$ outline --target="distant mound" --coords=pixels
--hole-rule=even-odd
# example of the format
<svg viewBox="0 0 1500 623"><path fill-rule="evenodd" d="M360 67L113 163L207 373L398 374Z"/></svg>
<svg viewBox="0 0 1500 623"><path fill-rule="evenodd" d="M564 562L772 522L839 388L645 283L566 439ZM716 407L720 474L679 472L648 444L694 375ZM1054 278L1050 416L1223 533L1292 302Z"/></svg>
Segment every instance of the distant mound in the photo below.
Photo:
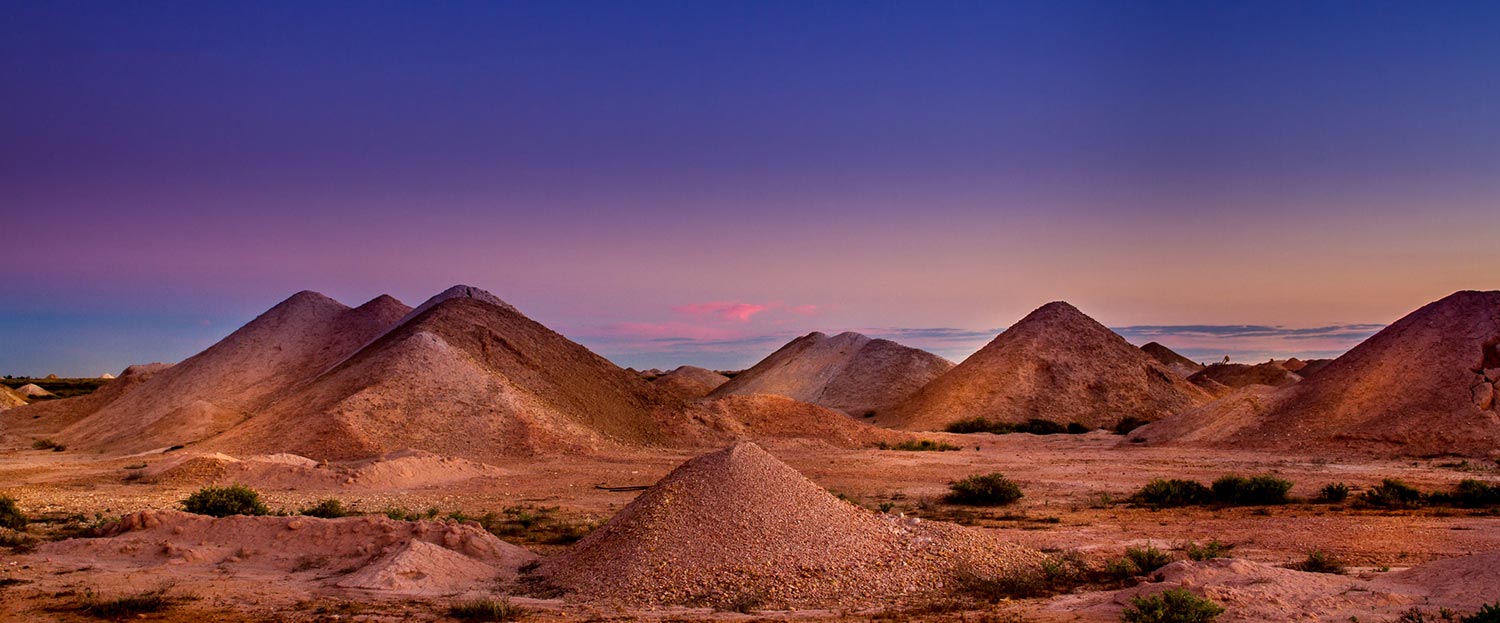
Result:
<svg viewBox="0 0 1500 623"><path fill-rule="evenodd" d="M720 386L731 380L727 376L699 367L685 365L677 368L665 374L656 376L653 382L660 388L684 400L690 400L704 397Z"/></svg>
<svg viewBox="0 0 1500 623"><path fill-rule="evenodd" d="M1442 454L1486 455L1500 450L1500 415L1497 411L1497 385L1500 381L1500 292L1458 292L1407 315L1301 382L1273 392L1259 392L1253 400L1236 399L1234 394L1198 410L1132 432L1132 437L1163 443L1200 443L1325 452L1354 449L1420 456ZM1225 432L1212 435L1193 432L1201 427Z"/></svg>
<svg viewBox="0 0 1500 623"><path fill-rule="evenodd" d="M926 385L910 399L876 420L881 423L911 430L939 430L960 419L979 417L1015 423L1037 417L1061 423L1077 422L1091 427L1109 427L1126 417L1154 420L1198 406L1210 398L1209 394L1166 369L1158 361L1067 303L1052 302L1034 311L956 367Z"/></svg>
<svg viewBox="0 0 1500 623"><path fill-rule="evenodd" d="M251 419L207 445L234 454L290 452L319 459L341 460L365 458L408 447L450 456L481 458L597 449L612 443L645 444L660 441L665 435L651 412L669 399L645 381L527 317L489 294L459 285L421 306L425 311L410 318L308 383L285 392Z"/></svg>
<svg viewBox="0 0 1500 623"><path fill-rule="evenodd" d="M15 389L15 392L29 398L48 397L53 396L53 393L35 384L25 384Z"/></svg>
<svg viewBox="0 0 1500 623"><path fill-rule="evenodd" d="M241 459L220 453L173 455L141 471L140 478L147 482L180 485L241 484L267 490L318 490L341 489L374 490L410 489L456 484L480 478L500 478L510 474L506 470L468 460L445 457L422 451L407 449L373 458L347 462L323 463L308 458L290 454L252 456Z"/></svg>
<svg viewBox="0 0 1500 623"><path fill-rule="evenodd" d="M873 339L857 333L847 332L831 337L818 331L794 340L715 390L711 396L769 394L780 395L857 415L882 411L909 397L925 384L953 367L952 363L936 355L887 340Z"/></svg>
<svg viewBox="0 0 1500 623"><path fill-rule="evenodd" d="M1296 372L1306 367L1307 363L1295 357L1283 361L1277 362L1280 366L1289 371Z"/></svg>
<svg viewBox="0 0 1500 623"><path fill-rule="evenodd" d="M222 432L289 393L405 314L408 308L389 296L381 296L353 310L321 294L305 291L292 296L206 350L163 372L63 431L61 435L76 447L126 453L194 442Z"/></svg>
<svg viewBox="0 0 1500 623"><path fill-rule="evenodd" d="M674 427L673 438L676 445L690 447L719 447L736 441L775 439L806 439L841 447L862 447L880 441L900 441L908 436L851 418L840 412L782 396L764 394L744 396L728 396L697 401L689 404L685 412L686 416Z"/></svg>
<svg viewBox="0 0 1500 623"><path fill-rule="evenodd" d="M39 402L10 410L0 417L1 430L6 443L15 443L28 436L51 436L83 418L93 414L140 385L159 372L172 366L168 364L157 363L130 366L116 379L104 384L96 391L80 396L64 399Z"/></svg>
<svg viewBox="0 0 1500 623"><path fill-rule="evenodd" d="M1141 350L1154 358L1172 372L1180 377L1186 378L1203 369L1204 366L1181 355L1161 344L1153 341L1141 347Z"/></svg>
<svg viewBox="0 0 1500 623"><path fill-rule="evenodd" d="M1302 377L1275 362L1268 362L1254 365L1230 363L1215 363L1188 377L1189 381L1202 386L1201 380L1208 379L1233 389L1255 384L1277 387L1282 387L1299 382Z"/></svg>
<svg viewBox="0 0 1500 623"><path fill-rule="evenodd" d="M52 560L65 560L110 568L162 569L195 577L222 572L277 577L327 586L414 595L446 595L466 590L485 589L516 579L519 568L535 560L533 553L500 540L476 525L437 521L398 521L379 516L322 519L307 517L241 516L214 518L175 511L145 511L128 515L112 525L104 538L76 539L44 544L38 553Z"/></svg>
<svg viewBox="0 0 1500 623"><path fill-rule="evenodd" d="M574 597L590 600L649 605L726 606L737 603L759 603L775 608L811 605L888 603L892 598L950 590L962 572L987 578L1041 562L1041 555L984 533L944 523L877 515L836 498L754 444L744 443L693 459L680 466L563 555L543 561L536 574Z"/></svg>
<svg viewBox="0 0 1500 623"><path fill-rule="evenodd" d="M1310 359L1302 362L1300 369L1294 371L1304 378L1310 377L1325 368L1335 360L1331 359Z"/></svg>
<svg viewBox="0 0 1500 623"><path fill-rule="evenodd" d="M115 379L116 377L115 375L108 373L104 373L99 376L100 379L109 380Z"/></svg>

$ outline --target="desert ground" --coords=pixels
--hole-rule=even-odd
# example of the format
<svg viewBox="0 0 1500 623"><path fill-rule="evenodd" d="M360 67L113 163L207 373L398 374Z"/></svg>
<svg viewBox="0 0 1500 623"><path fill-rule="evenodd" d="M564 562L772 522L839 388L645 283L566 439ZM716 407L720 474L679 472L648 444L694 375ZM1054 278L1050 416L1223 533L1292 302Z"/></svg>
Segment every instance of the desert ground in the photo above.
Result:
<svg viewBox="0 0 1500 623"><path fill-rule="evenodd" d="M90 392L0 410L0 492L30 521L0 534L0 619L32 621L398 621L491 620L580 621L750 620L1117 621L1129 616L1145 600L1177 588L1224 608L1219 621L1456 621L1500 600L1500 499L1500 457L1492 444L1494 367L1500 293L1463 296L1422 309L1312 376L1216 370L1210 386L1201 367L1135 348L1066 304L1045 305L960 365L852 334L801 338L746 372L622 370L526 318L489 293L459 286L414 309L384 297L354 309L307 293L297 295L202 354L177 365L135 366ZM1367 425L1368 400L1351 407L1327 386L1381 383L1412 410L1441 410L1443 418ZM233 484L254 489L265 508L247 514L183 512L191 495ZM1023 495L986 504L951 496L967 477L1002 473ZM1292 483L1270 500L1233 500L1220 495L1216 481L1230 474ZM1141 494L1150 483L1175 479L1214 484L1213 497L1174 506ZM1428 494L1408 505L1380 502L1388 478ZM1137 415L1153 423L1127 431L1110 425ZM1048 416L1060 432L1025 428ZM1348 494L1330 499L1324 488L1340 482Z"/></svg>

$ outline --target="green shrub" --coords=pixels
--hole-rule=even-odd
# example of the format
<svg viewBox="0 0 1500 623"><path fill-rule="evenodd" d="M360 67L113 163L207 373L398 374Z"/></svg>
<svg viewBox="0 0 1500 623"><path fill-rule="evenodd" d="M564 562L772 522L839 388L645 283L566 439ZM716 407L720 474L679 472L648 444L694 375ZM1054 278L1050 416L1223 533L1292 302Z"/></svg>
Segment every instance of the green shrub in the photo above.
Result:
<svg viewBox="0 0 1500 623"><path fill-rule="evenodd" d="M1323 502L1336 504L1345 501L1349 495L1350 491L1350 487L1344 482L1325 484L1320 490L1318 500Z"/></svg>
<svg viewBox="0 0 1500 623"><path fill-rule="evenodd" d="M1139 568L1127 558L1121 558L1109 559L1104 564L1103 572L1106 575L1117 580L1124 580L1139 574Z"/></svg>
<svg viewBox="0 0 1500 623"><path fill-rule="evenodd" d="M1148 544L1145 548L1129 547L1125 550L1125 556L1135 567L1140 574L1150 573L1171 563L1172 559L1170 554Z"/></svg>
<svg viewBox="0 0 1500 623"><path fill-rule="evenodd" d="M951 444L924 439L914 441L910 440L892 444L883 441L876 444L876 449L887 450L914 451L956 451L961 449L959 447Z"/></svg>
<svg viewBox="0 0 1500 623"><path fill-rule="evenodd" d="M1024 422L1016 424L990 420L980 416L954 421L945 428L946 432L963 434L976 433L1008 434L1013 433L1028 433L1038 435L1046 435L1067 433L1072 434L1088 433L1091 429L1077 422L1066 425L1040 418L1032 418Z"/></svg>
<svg viewBox="0 0 1500 623"><path fill-rule="evenodd" d="M976 506L999 506L1013 503L1021 498L1023 494L1019 486L999 473L970 476L950 485L950 492L945 498L949 503Z"/></svg>
<svg viewBox="0 0 1500 623"><path fill-rule="evenodd" d="M1223 543L1214 539L1202 545L1190 542L1185 547L1186 554L1191 560L1198 561L1203 561L1212 559L1225 557L1228 552L1233 549L1234 545Z"/></svg>
<svg viewBox="0 0 1500 623"><path fill-rule="evenodd" d="M205 487L192 494L182 502L185 510L190 513L219 517L235 515L266 515L270 512L260 499L259 493L243 484L235 484L227 487Z"/></svg>
<svg viewBox="0 0 1500 623"><path fill-rule="evenodd" d="M993 422L981 416L962 419L949 424L945 429L946 432L963 434L980 433L990 433L1003 434L1012 432L1011 426ZM1003 427L1003 431L997 431L997 427Z"/></svg>
<svg viewBox="0 0 1500 623"><path fill-rule="evenodd" d="M1461 623L1500 623L1500 602L1490 604L1486 604L1472 615L1463 618Z"/></svg>
<svg viewBox="0 0 1500 623"><path fill-rule="evenodd" d="M507 599L494 600L490 599L477 599L453 605L448 612L450 617L463 621L471 621L485 623L494 623L518 620L527 613L524 609L514 605Z"/></svg>
<svg viewBox="0 0 1500 623"><path fill-rule="evenodd" d="M1028 433L1036 435L1043 435L1062 434L1068 432L1068 427L1062 424L1048 420L1039 418L1031 418L1025 422L1015 426L1014 431L1018 433Z"/></svg>
<svg viewBox="0 0 1500 623"><path fill-rule="evenodd" d="M1449 495L1454 505L1467 508L1481 508L1500 505L1500 486L1492 485L1481 481L1470 479L1465 479L1458 484Z"/></svg>
<svg viewBox="0 0 1500 623"><path fill-rule="evenodd" d="M1213 492L1207 487L1195 481L1176 479L1167 480L1157 479L1149 482L1131 496L1131 502L1137 505L1156 508L1175 507L1209 503L1213 498Z"/></svg>
<svg viewBox="0 0 1500 623"><path fill-rule="evenodd" d="M312 506L299 510L297 514L307 516L330 519L352 516L359 514L345 507L341 500L334 498L329 498L321 501Z"/></svg>
<svg viewBox="0 0 1500 623"><path fill-rule="evenodd" d="M1236 505L1269 505L1284 504L1288 502L1287 493L1294 484L1290 481L1267 475L1260 475L1247 478L1236 475L1227 475L1216 480L1212 485L1212 490L1215 501L1223 504Z"/></svg>
<svg viewBox="0 0 1500 623"><path fill-rule="evenodd" d="M1082 434L1090 432L1095 429L1073 421L1066 426L1066 432L1069 434Z"/></svg>
<svg viewBox="0 0 1500 623"><path fill-rule="evenodd" d="M0 495L0 527L7 528L14 530L23 530L27 525L29 521L27 516L19 510L15 499L8 496Z"/></svg>
<svg viewBox="0 0 1500 623"><path fill-rule="evenodd" d="M1122 612L1121 619L1123 623L1210 623L1224 612L1224 608L1213 601L1195 595L1183 588L1176 588L1148 597L1137 596L1131 599L1131 605Z"/></svg>
<svg viewBox="0 0 1500 623"><path fill-rule="evenodd" d="M1139 427L1149 423L1149 421L1131 416L1126 416L1118 421L1113 428L1114 433L1123 435L1128 433Z"/></svg>
<svg viewBox="0 0 1500 623"><path fill-rule="evenodd" d="M1377 508L1402 509L1416 508L1422 506L1424 499L1423 494L1418 490L1397 479L1385 479L1382 484L1365 492L1359 497L1359 501L1364 505Z"/></svg>
<svg viewBox="0 0 1500 623"><path fill-rule="evenodd" d="M1310 552L1305 560L1287 565L1287 568L1306 572L1333 574L1345 574L1345 567L1334 557L1322 551L1315 550Z"/></svg>

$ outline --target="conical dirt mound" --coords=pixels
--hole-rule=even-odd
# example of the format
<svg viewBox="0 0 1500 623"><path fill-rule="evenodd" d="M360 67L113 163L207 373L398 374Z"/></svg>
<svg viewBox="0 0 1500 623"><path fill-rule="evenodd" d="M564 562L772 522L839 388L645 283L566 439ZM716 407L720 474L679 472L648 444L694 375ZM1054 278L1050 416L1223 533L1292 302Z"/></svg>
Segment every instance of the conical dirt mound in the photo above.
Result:
<svg viewBox="0 0 1500 623"><path fill-rule="evenodd" d="M445 455L475 458L539 454L592 449L614 442L641 444L661 441L663 433L650 412L662 403L662 394L645 381L523 315L491 295L465 287L455 287L468 295L443 297L324 374L266 408L253 419L211 443L211 447L238 454L290 452L319 459L359 459L409 447Z"/></svg>
<svg viewBox="0 0 1500 623"><path fill-rule="evenodd" d="M747 603L775 607L872 603L952 589L960 572L989 577L1039 562L1040 554L958 526L878 515L836 498L751 442L692 459L676 469L564 555L544 562L537 573L548 582L578 598L639 604L727 605Z"/></svg>
<svg viewBox="0 0 1500 623"><path fill-rule="evenodd" d="M400 318L410 309L386 295L353 309L321 294L305 291L288 298L205 351L155 375L150 380L61 432L71 446L115 452L134 452L197 441L226 430L318 374Z"/></svg>
<svg viewBox="0 0 1500 623"><path fill-rule="evenodd" d="M35 384L26 384L17 388L15 392L24 396L32 398L53 396L53 393Z"/></svg>
<svg viewBox="0 0 1500 623"><path fill-rule="evenodd" d="M1203 369L1204 366L1181 355L1161 344L1153 341L1141 347L1142 351L1150 355L1170 370L1179 376L1185 378Z"/></svg>
<svg viewBox="0 0 1500 623"><path fill-rule="evenodd" d="M657 378L652 381L655 385L672 394L684 400L691 400L704 397L723 384L727 383L730 379L723 375L700 367L690 366L681 366Z"/></svg>
<svg viewBox="0 0 1500 623"><path fill-rule="evenodd" d="M1485 455L1500 450L1500 417L1496 387L1500 382L1500 291L1464 291L1425 306L1384 329L1300 383L1269 393L1263 392L1253 400L1219 401L1188 414L1138 430L1132 435L1153 442L1182 442L1217 443L1291 450L1328 451L1362 449L1411 455L1448 454ZM1204 435L1195 431L1206 428L1227 431L1221 435Z"/></svg>
<svg viewBox="0 0 1500 623"><path fill-rule="evenodd" d="M888 415L876 416L879 423L912 430L939 430L962 418L983 417L1004 422L1021 422L1035 417L1062 423L1076 422L1093 427L1110 427L1126 416L1152 421L1205 403L1211 396L1166 369L1159 362L1067 303L1055 302L1039 308L950 371L929 383Z"/></svg>
<svg viewBox="0 0 1500 623"><path fill-rule="evenodd" d="M847 332L831 337L818 331L794 340L751 368L737 375L714 391L713 396L768 394L780 395L861 416L886 409L906 399L924 385L953 367L952 363L936 355L887 340L873 339L857 333Z"/></svg>

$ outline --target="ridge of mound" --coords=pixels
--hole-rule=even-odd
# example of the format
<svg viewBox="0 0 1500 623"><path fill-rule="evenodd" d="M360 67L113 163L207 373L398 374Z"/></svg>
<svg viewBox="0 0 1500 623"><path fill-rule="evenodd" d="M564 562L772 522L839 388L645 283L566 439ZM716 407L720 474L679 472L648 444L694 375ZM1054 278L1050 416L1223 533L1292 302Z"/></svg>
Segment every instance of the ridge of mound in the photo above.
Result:
<svg viewBox="0 0 1500 623"><path fill-rule="evenodd" d="M321 294L304 290L280 303L209 348L179 364L160 371L144 383L62 431L61 435L78 448L127 453L195 442L227 429L291 391L395 321L406 308L389 297L381 297L353 309Z"/></svg>
<svg viewBox="0 0 1500 623"><path fill-rule="evenodd" d="M836 498L753 443L743 443L686 461L563 555L543 561L536 573L548 583L584 600L657 605L721 605L749 599L762 601L770 607L871 603L908 595L933 593L952 588L961 570L985 577L1040 563L1040 554L975 531L948 524L877 515Z"/></svg>
<svg viewBox="0 0 1500 623"><path fill-rule="evenodd" d="M477 586L493 586L496 579L514 580L520 567L537 559L530 551L502 541L472 522L461 524L442 521L394 521L378 515L324 520L310 517L238 516L215 518L169 510L133 512L108 528L103 537L46 543L38 553L52 559L84 561L102 567L149 568L196 576L225 569L237 572L272 572L285 577L297 576L328 585L403 593L454 592Z"/></svg>
<svg viewBox="0 0 1500 623"><path fill-rule="evenodd" d="M408 447L450 456L479 458L596 450L615 443L646 444L661 440L664 434L651 411L670 399L645 381L505 305L492 304L480 295L448 297L393 329L309 383L280 398L252 418L210 442L207 446L236 454L291 452L323 460L344 460L365 458Z"/></svg>
<svg viewBox="0 0 1500 623"><path fill-rule="evenodd" d="M1202 386L1201 380L1208 379L1233 389L1239 388L1254 384L1281 387L1294 384L1300 381L1302 377L1275 362L1267 362L1253 365L1230 363L1216 363L1208 366L1188 377L1189 381Z"/></svg>
<svg viewBox="0 0 1500 623"><path fill-rule="evenodd" d="M699 367L684 365L653 379L653 383L664 390L684 400L690 400L704 397L720 386L728 382L730 378L716 372Z"/></svg>
<svg viewBox="0 0 1500 623"><path fill-rule="evenodd" d="M1249 447L1326 452L1357 450L1408 455L1460 454L1480 457L1500 450L1500 414L1496 385L1500 383L1500 291L1462 291L1429 304L1405 316L1302 381L1276 391L1253 409L1222 401L1183 416L1184 422L1138 430L1150 442L1223 444ZM1199 425L1220 420L1244 420L1225 435L1188 434L1192 422Z"/></svg>
<svg viewBox="0 0 1500 623"><path fill-rule="evenodd" d="M1141 350L1150 355L1178 376L1186 378L1206 367L1181 355L1161 344L1153 341L1141 346Z"/></svg>
<svg viewBox="0 0 1500 623"><path fill-rule="evenodd" d="M1064 424L1074 422L1097 428L1111 427L1124 417L1154 420L1198 406L1210 400L1210 394L1172 373L1154 358L1066 302L1053 302L1038 308L953 369L932 381L890 412L876 417L879 423L911 430L939 430L958 420L975 417L1014 423L1038 417Z"/></svg>
<svg viewBox="0 0 1500 623"><path fill-rule="evenodd" d="M712 393L713 397L736 395L775 394L857 415L889 408L905 399L931 380L952 368L954 364L936 355L887 340L871 338L858 333L846 332L830 337L820 332L814 332L793 340L751 368L737 375Z"/></svg>

